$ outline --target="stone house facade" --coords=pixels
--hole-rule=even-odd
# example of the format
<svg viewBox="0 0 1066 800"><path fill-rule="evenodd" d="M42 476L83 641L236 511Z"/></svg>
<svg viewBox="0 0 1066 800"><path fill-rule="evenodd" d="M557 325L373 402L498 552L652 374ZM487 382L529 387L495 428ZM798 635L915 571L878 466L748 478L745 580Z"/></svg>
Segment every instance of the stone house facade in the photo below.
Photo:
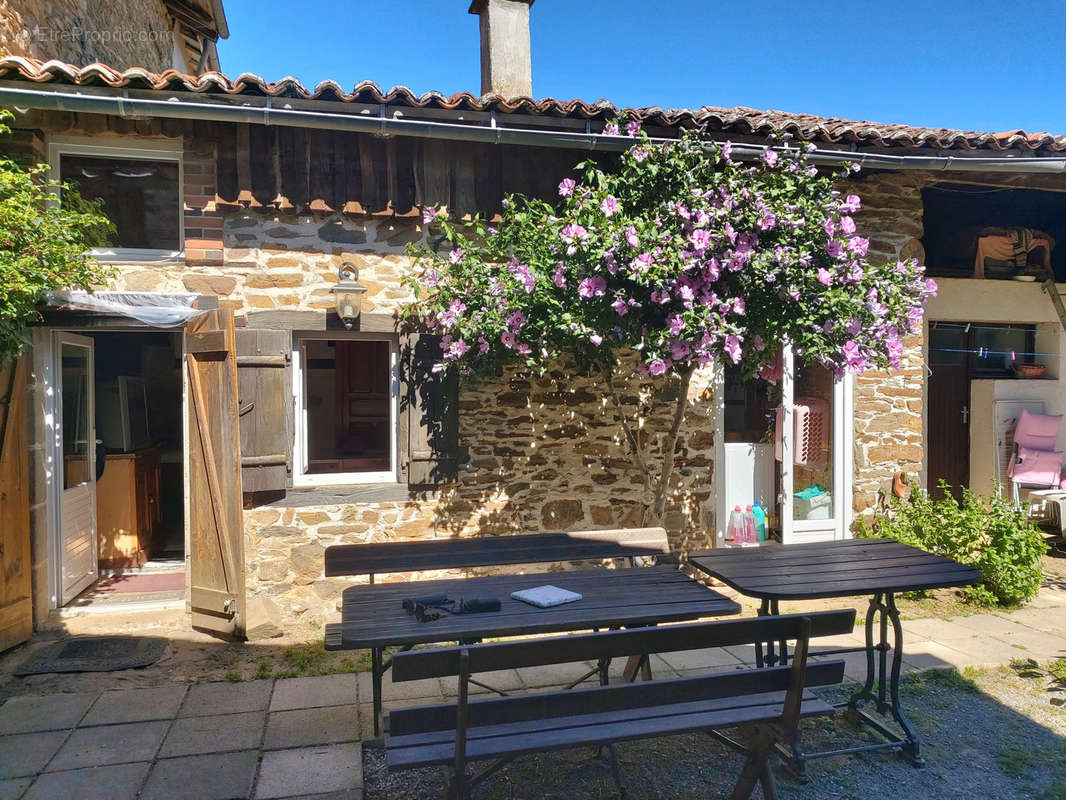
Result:
<svg viewBox="0 0 1066 800"><path fill-rule="evenodd" d="M0 61L0 82L32 90L17 95L22 109L10 148L41 162L71 147L171 147L180 168L180 252L157 259L114 258L116 276L106 290L188 298L233 314L238 330L282 332L296 361L289 425L299 429L300 372L305 386L318 341L379 341L397 355L405 343L396 312L411 297L400 280L412 267L408 243L433 243L436 234L421 223L420 207L444 204L455 214L492 212L506 191L547 197L587 151L535 142L537 131L596 137L618 111L598 105L436 95L417 97L402 88L386 93L366 83L349 94L328 83L312 92L290 81L274 84L244 78L238 85L219 76L154 76L95 67L79 69L11 58ZM414 480L413 415L399 405L391 414L396 438L387 481L336 484L301 473L310 434L298 431L283 483L243 496L242 569L247 597L270 598L289 618L325 616L335 610L344 582L323 577L323 548L339 543L635 526L641 522L640 478L633 468L596 380L562 366L540 378L514 371L459 390L454 475L442 481ZM871 512L899 472L924 478L928 432L926 365L930 362L927 335L908 338L902 370L866 373L847 386L849 396L837 410L846 476L836 535L845 536L853 517ZM681 126L702 125L716 137L762 148L771 132L784 129L843 159L865 150L907 158L933 148L956 147L958 159L986 157L991 148L1031 155L1054 152L1059 142L989 140L958 133L831 126L823 119L706 108L698 112L635 111L653 136L675 135ZM679 552L712 546L723 522L719 460L723 441L719 376L709 368L694 379L678 445L677 473L666 520L672 543ZM94 319L60 308L49 311L35 338L31 449L37 614L59 604L49 559L56 514L46 425L48 337L52 332L130 330L128 320ZM857 220L875 259L924 258L924 191L944 183L943 175L925 169L866 169L849 188L864 198ZM359 330L350 335L336 320L332 290L341 264L354 263L367 290ZM126 116L96 99L75 110L51 110L48 93L92 85L98 97L167 98L170 111L147 106ZM1053 184L1053 179L969 171L964 177L975 184L1036 190ZM936 314L946 315L974 280L946 280ZM417 122L447 123L448 134L428 136L383 121ZM642 403L656 388L633 379L622 393L628 403ZM234 97L250 108L244 121L231 117ZM650 418L647 435L659 438L667 420ZM496 130L528 133L523 144ZM186 529L186 558L197 534ZM16 97L0 88L0 103Z"/></svg>
<svg viewBox="0 0 1066 800"><path fill-rule="evenodd" d="M51 59L82 65L97 62L121 69L139 67L155 73L171 69L193 73L220 68L215 43L228 35L222 0L206 0L189 3L160 0L127 0L117 3L106 0L3 0L0 4L0 54L22 56L45 61Z"/></svg>

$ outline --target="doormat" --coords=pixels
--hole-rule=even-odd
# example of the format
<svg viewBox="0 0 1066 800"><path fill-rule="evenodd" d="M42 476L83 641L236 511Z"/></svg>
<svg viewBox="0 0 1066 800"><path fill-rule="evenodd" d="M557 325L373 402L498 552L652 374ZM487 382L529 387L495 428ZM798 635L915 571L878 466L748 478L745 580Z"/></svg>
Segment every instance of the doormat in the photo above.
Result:
<svg viewBox="0 0 1066 800"><path fill-rule="evenodd" d="M114 671L146 667L158 661L166 648L167 640L163 638L135 637L76 637L50 644L42 648L17 669L13 673L19 677L36 674Z"/></svg>
<svg viewBox="0 0 1066 800"><path fill-rule="evenodd" d="M93 593L100 594L137 593L159 591L177 591L185 589L185 574L183 570L178 572L125 574L118 575L100 580L93 589Z"/></svg>

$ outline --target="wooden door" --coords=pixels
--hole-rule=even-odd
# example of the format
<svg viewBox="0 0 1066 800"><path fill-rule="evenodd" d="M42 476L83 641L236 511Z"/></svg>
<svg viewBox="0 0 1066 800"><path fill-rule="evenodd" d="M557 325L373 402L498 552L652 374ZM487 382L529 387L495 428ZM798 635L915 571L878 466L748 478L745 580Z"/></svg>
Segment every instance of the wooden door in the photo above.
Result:
<svg viewBox="0 0 1066 800"><path fill-rule="evenodd" d="M245 628L244 563L236 353L233 317L230 311L210 311L189 322L186 328L185 342L189 405L189 565L190 601L194 627L241 637Z"/></svg>
<svg viewBox="0 0 1066 800"><path fill-rule="evenodd" d="M340 472L387 472L390 468L390 386L391 376L389 343L385 341L351 341L337 340L335 344L336 361L335 382L335 428L340 459Z"/></svg>
<svg viewBox="0 0 1066 800"><path fill-rule="evenodd" d="M927 488L934 497L943 497L939 482L946 481L956 496L961 496L961 488L969 483L970 417L970 357L967 351L969 338L963 327L931 327L929 334L929 361L931 373L928 379L927 446Z"/></svg>
<svg viewBox="0 0 1066 800"><path fill-rule="evenodd" d="M22 358L0 369L0 485L0 652L28 640L32 634L31 573L29 514L29 478L25 421L27 358Z"/></svg>

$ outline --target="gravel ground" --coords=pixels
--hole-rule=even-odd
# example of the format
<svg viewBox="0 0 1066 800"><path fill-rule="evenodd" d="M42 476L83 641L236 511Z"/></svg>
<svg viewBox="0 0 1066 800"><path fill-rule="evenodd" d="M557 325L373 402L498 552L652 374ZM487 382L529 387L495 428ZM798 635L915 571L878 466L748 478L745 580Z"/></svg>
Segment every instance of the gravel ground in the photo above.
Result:
<svg viewBox="0 0 1066 800"><path fill-rule="evenodd" d="M1023 678L1008 668L977 672L930 672L908 678L903 690L905 705L924 739L925 769L916 769L891 752L817 761L809 765L810 781L804 784L791 780L779 765L776 769L781 797L797 800L844 800L848 799L909 800L936 798L1066 800L1066 706L1051 705L1047 677ZM679 800L698 797L727 797L742 763L741 757L704 735L688 735L618 745L629 797L635 800ZM516 800L530 798L581 800L619 797L606 766L585 749L520 759L486 781L475 793L476 800ZM444 796L442 770L422 770L388 774L381 748L364 748L366 800L412 800ZM869 739L841 716L834 720L804 722L804 740L809 751L843 744L845 739Z"/></svg>

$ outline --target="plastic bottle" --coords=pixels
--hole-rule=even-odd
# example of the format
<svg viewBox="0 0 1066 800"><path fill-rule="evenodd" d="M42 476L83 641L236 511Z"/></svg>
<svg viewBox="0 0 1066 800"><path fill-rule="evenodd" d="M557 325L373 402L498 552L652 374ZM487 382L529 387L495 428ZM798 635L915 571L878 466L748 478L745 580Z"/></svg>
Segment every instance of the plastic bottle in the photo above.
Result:
<svg viewBox="0 0 1066 800"><path fill-rule="evenodd" d="M744 513L744 541L747 543L756 543L757 537L753 508L749 504Z"/></svg>
<svg viewBox="0 0 1066 800"><path fill-rule="evenodd" d="M743 541L743 522L742 513L739 505L734 507L730 515L729 522L726 531L726 541L729 542L739 543Z"/></svg>
<svg viewBox="0 0 1066 800"><path fill-rule="evenodd" d="M758 501L755 501L752 507L752 512L754 517L757 541L766 541L767 536L766 529L766 515Z"/></svg>

